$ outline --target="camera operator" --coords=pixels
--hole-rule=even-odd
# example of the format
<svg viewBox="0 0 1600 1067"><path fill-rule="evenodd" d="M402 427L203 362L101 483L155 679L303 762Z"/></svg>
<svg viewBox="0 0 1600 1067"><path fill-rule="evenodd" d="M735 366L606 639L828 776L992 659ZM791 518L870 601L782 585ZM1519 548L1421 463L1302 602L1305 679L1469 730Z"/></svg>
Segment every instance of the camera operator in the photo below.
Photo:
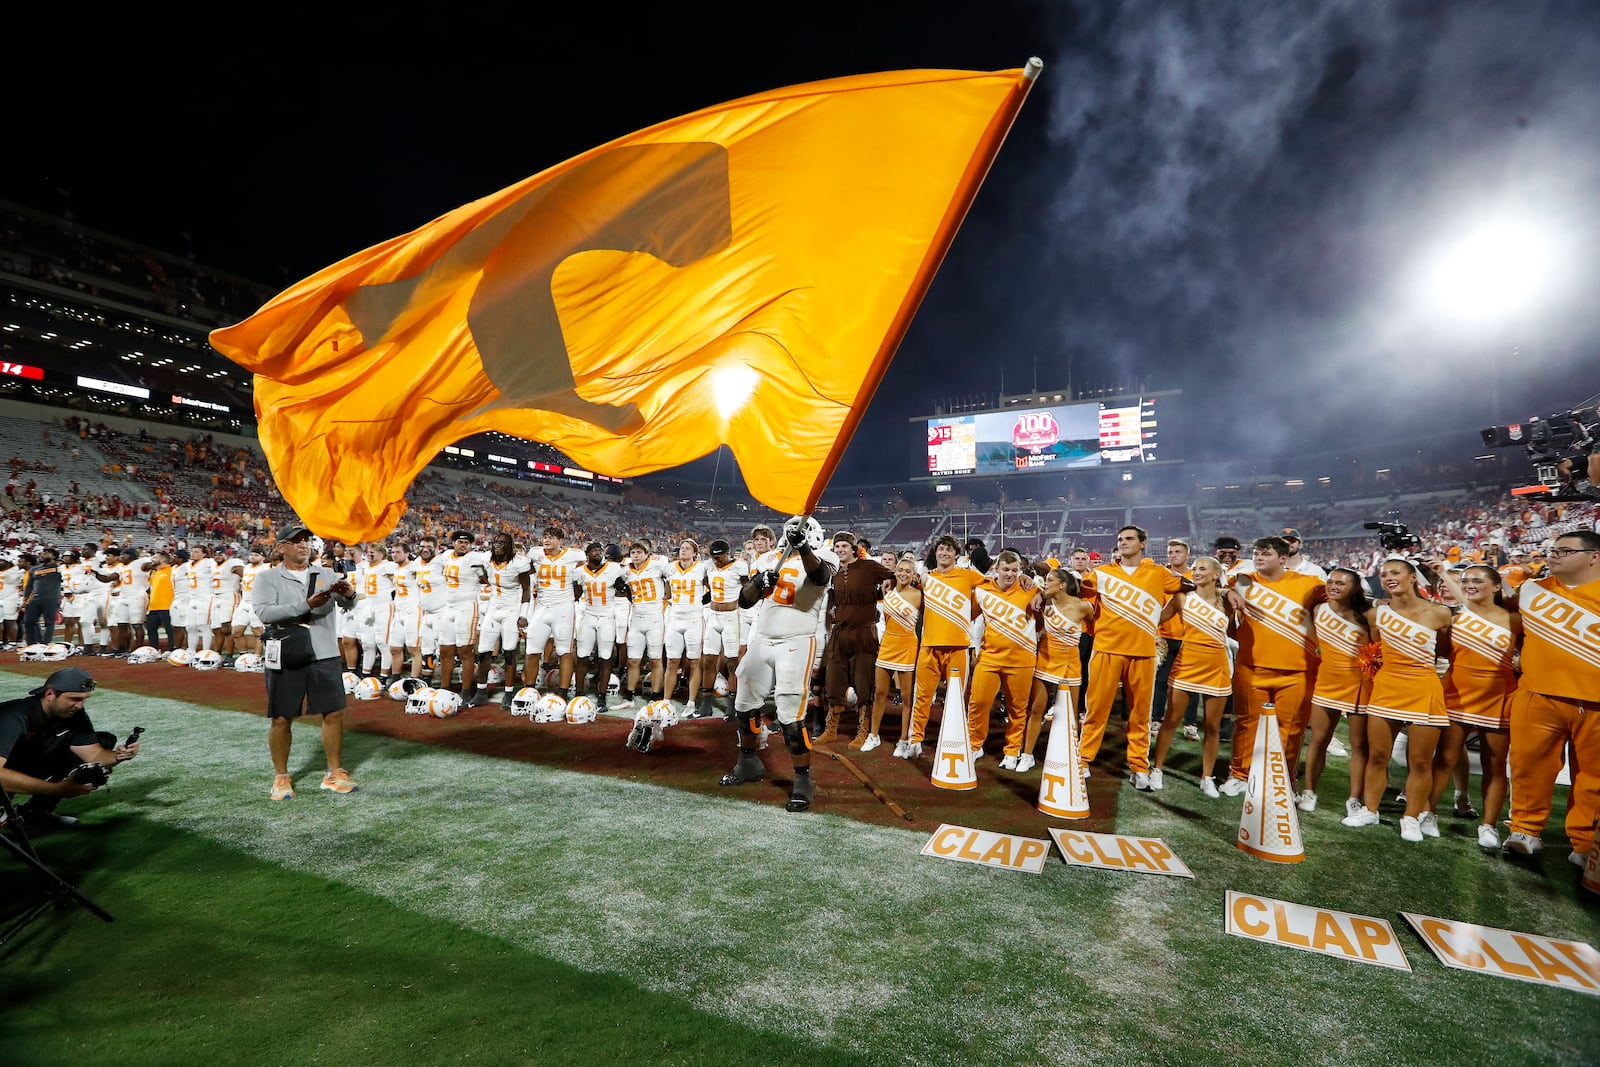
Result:
<svg viewBox="0 0 1600 1067"><path fill-rule="evenodd" d="M302 667L277 666L268 655L265 675L268 703L270 753L276 774L270 798L276 800L294 798L293 782L288 770L292 721L303 713L322 716L321 737L329 769L320 787L342 795L357 789L342 765L343 710L346 704L339 653L335 604L348 611L354 604L354 589L350 582L325 565L312 563L311 531L303 526L290 526L279 541L283 562L259 575L253 588L255 613L264 625L291 623L309 628L313 661Z"/></svg>
<svg viewBox="0 0 1600 1067"><path fill-rule="evenodd" d="M1581 867L1593 845L1593 831L1600 808L1600 535L1590 530L1562 534L1550 552L1550 577L1525 582L1518 597L1524 633L1521 655L1522 678L1510 706L1512 831L1505 844L1507 851L1528 857L1542 848L1540 835L1549 817L1555 780L1561 768L1564 750L1570 743L1572 776L1565 827L1572 846L1571 859Z"/></svg>
<svg viewBox="0 0 1600 1067"><path fill-rule="evenodd" d="M120 748L111 732L96 732L85 710L86 700L95 687L95 680L80 667L58 670L28 696L0 704L0 785L6 792L27 794L32 798L18 812L33 827L64 827L76 824L77 818L57 814L54 809L61 799L91 793L97 786L71 778L70 773L84 762L110 766L136 757L140 748L138 741Z"/></svg>

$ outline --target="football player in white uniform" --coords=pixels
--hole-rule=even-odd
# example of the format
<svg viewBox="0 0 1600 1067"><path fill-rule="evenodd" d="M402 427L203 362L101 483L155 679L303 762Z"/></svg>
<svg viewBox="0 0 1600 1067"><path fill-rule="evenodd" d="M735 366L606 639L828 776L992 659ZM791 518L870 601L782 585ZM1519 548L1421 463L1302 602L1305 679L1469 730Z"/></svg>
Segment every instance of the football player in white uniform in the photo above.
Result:
<svg viewBox="0 0 1600 1067"><path fill-rule="evenodd" d="M701 679L700 672L703 627L701 598L705 591L703 580L709 563L698 558L698 544L692 540L684 540L679 547L679 556L666 570L671 589L666 621L665 652L667 659L664 685L668 700L676 690L679 662L684 660L688 671L687 707L695 707Z"/></svg>
<svg viewBox="0 0 1600 1067"><path fill-rule="evenodd" d="M240 598L230 622L233 645L237 653L259 653L259 636L262 630L262 626L254 611L253 591L256 580L269 566L260 547L255 545L248 554L248 560L241 573Z"/></svg>
<svg viewBox="0 0 1600 1067"><path fill-rule="evenodd" d="M510 533L499 532L492 535L486 587L487 597L477 645L478 679L472 703L476 705L488 702L488 671L497 648L502 657L504 689L500 705L509 710L516 689L517 658L522 637L521 625L529 610L532 561L517 551Z"/></svg>
<svg viewBox="0 0 1600 1067"><path fill-rule="evenodd" d="M452 550L441 554L434 562L443 582L445 607L439 615L439 683L436 688L451 689L458 650L461 654L461 693L469 698L476 692L475 646L479 616L479 591L486 582L489 562L488 554L472 549L473 535L462 529L452 534Z"/></svg>
<svg viewBox="0 0 1600 1067"><path fill-rule="evenodd" d="M373 542L367 546L365 558L358 564L354 583L358 599L355 611L355 634L362 648L361 674L372 677L376 668L380 677L387 679L393 671L393 659L389 634L393 622L395 579L399 566L391 558L384 542Z"/></svg>
<svg viewBox="0 0 1600 1067"><path fill-rule="evenodd" d="M21 611L22 593L27 571L18 563L10 559L0 559L0 623L4 624L0 632L0 638L7 646L18 642L18 619Z"/></svg>
<svg viewBox="0 0 1600 1067"><path fill-rule="evenodd" d="M715 683L725 666L729 672L729 696L731 700L736 690L736 672L740 649L740 593L742 584L750 572L745 560L732 557L729 542L719 538L709 546L710 559L704 579L707 592L701 597L705 605L703 629L702 689L695 715L710 716Z"/></svg>
<svg viewBox="0 0 1600 1067"><path fill-rule="evenodd" d="M539 676L539 666L547 643L553 642L555 652L559 659L559 688L564 694L570 689L574 665L572 644L575 612L574 580L586 557L577 550L564 547L564 530L553 524L544 529L541 548L532 554L538 598L530 609L524 677L532 685Z"/></svg>
<svg viewBox="0 0 1600 1067"><path fill-rule="evenodd" d="M604 545L592 541L585 548L585 563L578 568L574 577L574 590L581 599L582 610L578 618L576 640L576 659L582 662L576 687L580 693L589 692L599 701L603 701L610 674L610 663L615 641L615 602L632 594L621 566L604 558ZM596 688L588 689L588 678L597 661L599 667Z"/></svg>
<svg viewBox="0 0 1600 1067"><path fill-rule="evenodd" d="M739 755L734 769L720 778L720 785L731 786L764 778L767 769L756 754L760 735L760 711L769 698L774 702L777 720L793 762L794 781L786 808L790 812L808 811L815 793L810 774L811 746L803 723L809 676L815 659L818 622L826 608L828 588L840 562L826 546L824 531L814 518L796 516L784 523L784 539L793 551L775 570L757 572L741 586L740 606L762 605L759 626L740 665L734 708Z"/></svg>
<svg viewBox="0 0 1600 1067"><path fill-rule="evenodd" d="M158 564L153 557L140 559L137 551L131 548L123 548L118 559L109 569L117 578L111 590L110 621L112 625L114 650L124 655L136 647L135 634L143 636L145 617L149 600L150 574Z"/></svg>
<svg viewBox="0 0 1600 1067"><path fill-rule="evenodd" d="M413 560L406 545L397 541L390 549L390 560L396 565L390 627L387 633L392 674L384 679L386 688L402 675L407 654L411 656L410 677L421 677L422 659L418 646L422 621L421 596L416 577L417 561Z"/></svg>
<svg viewBox="0 0 1600 1067"><path fill-rule="evenodd" d="M204 651L215 649L226 657L232 657L232 618L241 598L242 579L245 562L232 554L225 546L218 545L212 550L211 599L206 632L202 636Z"/></svg>
<svg viewBox="0 0 1600 1067"><path fill-rule="evenodd" d="M80 622L84 636L83 644L92 652L99 655L109 654L111 627L110 621L111 583L101 577L102 571L109 565L97 547L91 543L85 545L85 553L75 574L68 573L74 588L74 599L80 610Z"/></svg>
<svg viewBox="0 0 1600 1067"><path fill-rule="evenodd" d="M83 636L81 621L82 603L77 596L77 587L80 583L80 575L84 569L79 553L68 548L59 556L62 573L62 593L60 609L63 625L62 641L69 646L88 645Z"/></svg>
<svg viewBox="0 0 1600 1067"><path fill-rule="evenodd" d="M630 564L623 570L630 587L632 609L627 636L627 677L620 696L625 704L631 705L640 682L642 661L648 653L651 662L649 700L662 700L664 638L666 623L665 613L671 590L667 567L659 558L651 558L647 543L636 541L630 546Z"/></svg>
<svg viewBox="0 0 1600 1067"><path fill-rule="evenodd" d="M750 540L747 544L746 563L751 574L776 568L782 555L776 548L776 536L771 528L763 524L752 528ZM760 605L741 610L741 659L755 629L759 615Z"/></svg>

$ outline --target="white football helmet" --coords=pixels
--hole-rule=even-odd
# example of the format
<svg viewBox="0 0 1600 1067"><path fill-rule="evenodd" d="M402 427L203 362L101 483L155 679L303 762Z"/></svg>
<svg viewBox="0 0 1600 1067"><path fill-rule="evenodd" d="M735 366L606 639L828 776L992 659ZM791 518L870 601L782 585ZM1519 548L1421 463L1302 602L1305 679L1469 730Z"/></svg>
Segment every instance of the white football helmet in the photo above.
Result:
<svg viewBox="0 0 1600 1067"><path fill-rule="evenodd" d="M431 689L428 701L428 711L434 718L446 718L456 715L462 707L462 698L451 690L443 689Z"/></svg>
<svg viewBox="0 0 1600 1067"><path fill-rule="evenodd" d="M856 691L853 686L848 687L844 699L846 706L854 706L858 704L859 699Z"/></svg>
<svg viewBox="0 0 1600 1067"><path fill-rule="evenodd" d="M190 652L186 649L177 649L169 653L166 659L169 664L176 666L185 667L190 664L192 657Z"/></svg>
<svg viewBox="0 0 1600 1067"><path fill-rule="evenodd" d="M222 663L222 656L215 650L197 652L192 658L189 665L194 669L208 671L218 669Z"/></svg>
<svg viewBox="0 0 1600 1067"><path fill-rule="evenodd" d="M240 654L235 660L233 666L238 673L264 673L265 668L263 660L257 653L247 653Z"/></svg>
<svg viewBox="0 0 1600 1067"><path fill-rule="evenodd" d="M21 659L25 661L38 661L43 659L43 654L47 646L41 643L35 643L25 646L21 651Z"/></svg>
<svg viewBox="0 0 1600 1067"><path fill-rule="evenodd" d="M598 713L595 701L587 695L580 695L573 698L566 706L566 722L573 724L583 724L595 722Z"/></svg>
<svg viewBox="0 0 1600 1067"><path fill-rule="evenodd" d="M621 691L621 680L617 674L613 673L610 677L609 681L607 685L605 695L610 698L619 696Z"/></svg>
<svg viewBox="0 0 1600 1067"><path fill-rule="evenodd" d="M660 700L649 704L636 713L633 727L624 745L642 753L646 753L661 740L666 728L677 723L675 710L668 700Z"/></svg>
<svg viewBox="0 0 1600 1067"><path fill-rule="evenodd" d="M789 532L797 526L803 527L805 544L815 553L820 551L826 546L826 536L821 526L815 518L810 516L793 516L784 523L784 544L788 544Z"/></svg>
<svg viewBox="0 0 1600 1067"><path fill-rule="evenodd" d="M726 677L719 673L715 677L713 684L713 691L715 696L720 697L726 697L728 694L728 681Z"/></svg>
<svg viewBox="0 0 1600 1067"><path fill-rule="evenodd" d="M344 690L347 695L353 695L361 678L354 672L348 670L343 672L342 677L343 686Z"/></svg>
<svg viewBox="0 0 1600 1067"><path fill-rule="evenodd" d="M548 693L538 700L532 716L533 721L537 723L553 723L566 721L567 700L557 693Z"/></svg>
<svg viewBox="0 0 1600 1067"><path fill-rule="evenodd" d="M72 653L71 647L65 644L57 642L46 646L40 656L42 660L50 662L58 662L67 659Z"/></svg>
<svg viewBox="0 0 1600 1067"><path fill-rule="evenodd" d="M504 682L504 673L502 669L499 665L491 665L487 673L485 680L485 684L489 687L501 686Z"/></svg>
<svg viewBox="0 0 1600 1067"><path fill-rule="evenodd" d="M127 662L133 664L144 664L156 662L162 658L160 652L152 646L144 645L133 650L127 658Z"/></svg>
<svg viewBox="0 0 1600 1067"><path fill-rule="evenodd" d="M378 700L383 694L384 690L380 679L373 677L361 678L351 696L356 700L367 701Z"/></svg>
<svg viewBox="0 0 1600 1067"><path fill-rule="evenodd" d="M430 701L435 690L425 685L412 691L407 698L405 710L406 714L431 715Z"/></svg>
<svg viewBox="0 0 1600 1067"><path fill-rule="evenodd" d="M510 711L513 716L527 716L531 721L540 699L540 692L534 687L521 687L513 696Z"/></svg>
<svg viewBox="0 0 1600 1067"><path fill-rule="evenodd" d="M428 688L425 682L420 678L416 677L402 677L391 683L386 691L391 700L407 702L413 693L424 688Z"/></svg>

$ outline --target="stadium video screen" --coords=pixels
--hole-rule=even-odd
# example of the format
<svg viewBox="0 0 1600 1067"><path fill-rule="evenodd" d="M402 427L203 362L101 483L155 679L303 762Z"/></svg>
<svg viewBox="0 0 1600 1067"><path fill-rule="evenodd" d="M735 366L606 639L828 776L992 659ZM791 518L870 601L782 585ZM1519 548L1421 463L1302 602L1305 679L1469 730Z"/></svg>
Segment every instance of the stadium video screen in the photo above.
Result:
<svg viewBox="0 0 1600 1067"><path fill-rule="evenodd" d="M1149 463L1158 460L1158 423L1155 398L1145 397L1103 402L1091 401L932 418L927 420L927 473L932 476L980 475L1077 469L1133 463Z"/></svg>

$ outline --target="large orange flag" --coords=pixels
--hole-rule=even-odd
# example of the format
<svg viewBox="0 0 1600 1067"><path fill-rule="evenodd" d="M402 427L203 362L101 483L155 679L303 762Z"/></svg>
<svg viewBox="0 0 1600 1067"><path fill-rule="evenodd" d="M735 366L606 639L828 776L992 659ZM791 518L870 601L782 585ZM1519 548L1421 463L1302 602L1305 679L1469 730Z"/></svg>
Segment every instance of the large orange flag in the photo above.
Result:
<svg viewBox="0 0 1600 1067"><path fill-rule="evenodd" d="M351 542L382 537L398 523L410 481L446 444L487 429L548 443L595 471L615 476L637 475L684 463L729 444L755 497L781 512L808 512L825 486L1038 69L1037 60L1021 71L908 71L853 77L776 90L681 117L599 147L325 269L281 294L244 322L212 333L214 347L253 373L261 442L286 500L318 534Z"/></svg>

